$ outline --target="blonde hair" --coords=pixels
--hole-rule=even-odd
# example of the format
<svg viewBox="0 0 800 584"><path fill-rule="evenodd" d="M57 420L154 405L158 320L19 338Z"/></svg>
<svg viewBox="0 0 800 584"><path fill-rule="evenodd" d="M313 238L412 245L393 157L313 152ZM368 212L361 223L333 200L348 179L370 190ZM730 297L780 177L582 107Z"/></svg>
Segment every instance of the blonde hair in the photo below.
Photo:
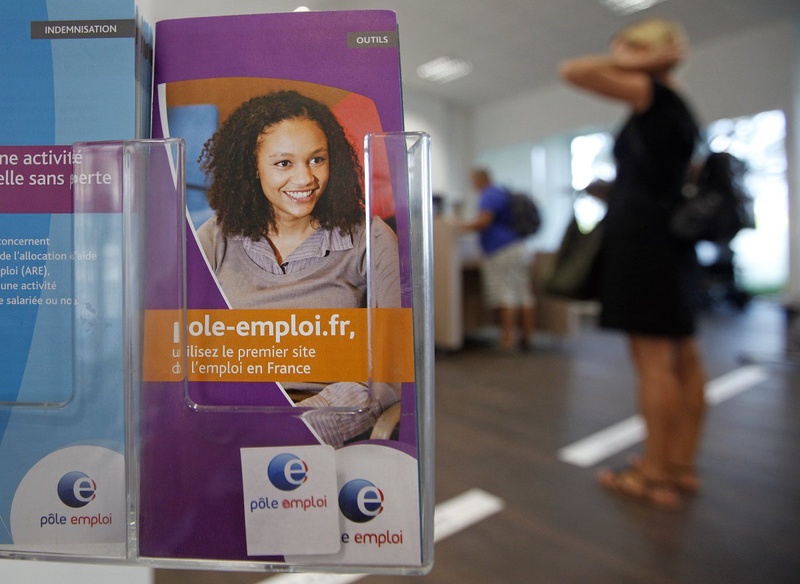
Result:
<svg viewBox="0 0 800 584"><path fill-rule="evenodd" d="M631 44L648 47L657 46L667 44L684 45L688 43L688 39L682 26L678 22L657 18L652 18L638 22L623 29L616 35L616 39Z"/></svg>

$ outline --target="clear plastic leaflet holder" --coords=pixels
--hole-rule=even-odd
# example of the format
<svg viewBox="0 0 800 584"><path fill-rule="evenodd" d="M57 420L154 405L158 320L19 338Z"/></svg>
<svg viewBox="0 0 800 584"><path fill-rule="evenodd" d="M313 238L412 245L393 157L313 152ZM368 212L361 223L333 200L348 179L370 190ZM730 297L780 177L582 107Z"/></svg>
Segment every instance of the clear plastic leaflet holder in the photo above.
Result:
<svg viewBox="0 0 800 584"><path fill-rule="evenodd" d="M180 325L170 312L154 311L146 299L144 375L140 397L138 511L136 529L136 558L158 564L256 570L310 570L418 573L429 569L432 552L432 441L432 345L427 284L430 236L429 138L423 134L368 135L365 146L367 300L363 308L238 308L228 303L223 286L214 281L194 228L187 228L186 267L187 295L185 321ZM363 408L345 407L310 408L292 397L293 376L279 376L285 364L303 366L309 373L302 382L366 386L370 400ZM351 426L369 416L380 399L380 415L371 429L334 448L323 439L320 426ZM384 306L372 293L382 285L388 259L398 267L400 292L396 305ZM388 225L394 226L397 252L388 258L386 245L372 245L379 232L386 236ZM183 389L173 353L176 326L185 352ZM277 465L279 480L265 470ZM286 471L299 480L284 481Z"/></svg>
<svg viewBox="0 0 800 584"><path fill-rule="evenodd" d="M400 409L410 423L400 430L417 434L410 442L416 443L418 468L421 570L411 569L409 573L419 573L431 569L433 560L434 514L434 358L433 299L433 262L432 193L430 167L430 136L422 132L369 133L365 139L365 165L368 217L373 216L373 206L380 203L384 189L388 187L394 195L396 228L400 249L401 272L409 275L403 288L402 306L413 306L412 320L413 350L411 357L414 379L414 384L404 384ZM374 323L374 311L370 310L370 329L371 334L370 347L372 372L381 359L375 357L387 353L401 353L392 342L392 332ZM372 265L373 259L370 255L368 262Z"/></svg>
<svg viewBox="0 0 800 584"><path fill-rule="evenodd" d="M180 216L180 229L187 225L185 270L170 270L168 274L185 273L187 295L183 319L177 318L172 306L159 306L164 290L151 290L152 271L160 273L161 250L176 242L158 243L154 236L171 230L149 228L144 255L154 268L145 267L143 375L138 407L136 518L132 540L138 561L159 565L248 570L422 573L430 569L432 558L433 345L430 312L430 221L429 136L415 133L370 134L365 140L367 306L359 309L239 308L228 303L224 288L212 276L194 228ZM304 381L366 385L370 399L364 407L309 408L289 394L293 379L270 373L269 364L301 364L311 373ZM387 226L393 226L397 247L393 260L399 271L399 301L387 307L375 295L387 273L385 245L372 244L380 231L386 238ZM370 414L377 400L381 400L380 415L370 430L332 448L317 431L319 424L347 425ZM166 298L180 298L181 281L173 281ZM279 480L271 473L276 462L281 464ZM302 480L284 480L297 470ZM375 495L375 503L363 505L363 498ZM167 221L170 209L158 212Z"/></svg>
<svg viewBox="0 0 800 584"><path fill-rule="evenodd" d="M372 431L330 454L335 472L334 491L316 497L336 508L325 526L306 521L290 543L295 514L287 513L280 520L258 513L263 499L247 492L260 480L244 476L245 454L259 456L319 443L292 432L293 424L315 416L346 417L360 413L344 407L321 411L291 405L278 407L224 402L218 407L198 404L191 394L190 326L199 313L193 308L191 287L202 287L187 276L194 234L185 219L182 141L177 139L75 144L74 185L72 286L72 386L62 404L71 431L66 442L45 445L62 459L50 472L49 482L68 475L78 484L79 507L60 506L54 516L67 518L67 525L36 526L14 550L14 556L60 557L219 569L421 573L431 569L433 545L433 353L430 274L431 270L430 137L420 133L369 134L364 141L368 217L380 216L397 234L401 280L401 306L385 309L371 297L381 270L371 242L367 244L368 299L364 348L365 380L374 399L377 383L394 387L400 400L383 411ZM365 516L348 508L347 496L355 485L366 484L381 495L381 503ZM328 540L315 546L306 537L311 531L330 534ZM248 433L248 427L273 427L272 434ZM208 515L218 515L221 522L207 532ZM317 360L334 362L342 357L334 352ZM213 452L222 442L228 450L216 459ZM211 502L224 501L216 514ZM180 492L193 482L195 491ZM368 243L374 221L369 220Z"/></svg>
<svg viewBox="0 0 800 584"><path fill-rule="evenodd" d="M6 302L0 317L11 335L6 339L20 348L6 355L12 368L24 365L24 373L0 402L0 556L109 561L134 560L128 543L136 507L136 496L127 477L136 475L136 428L134 423L136 391L141 379L142 262L147 222L146 200L168 201L174 208L170 233L176 237L177 214L182 212L182 140L80 143L65 148L23 147L19 160L53 160L48 166L38 166L17 207L0 216L6 241L20 262L12 268L26 275L19 287L35 310L18 310ZM163 262L182 265L181 245L173 245ZM163 300L181 306L181 297Z"/></svg>
<svg viewBox="0 0 800 584"><path fill-rule="evenodd" d="M113 434L115 449L124 456L124 462L116 467L115 485L121 485L121 494L115 494L114 537L126 561L136 561L136 534L138 507L140 389L147 373L143 368L149 362L144 337L146 308L169 312L176 323L172 341L179 342L178 329L182 326L185 310L185 236L181 221L184 215L184 142L180 139L79 143L73 144L73 213L75 261L73 267L75 296L74 315L74 364L76 388L99 393L97 399L84 405L86 418L101 423L106 419L116 420ZM108 495L107 481L85 472L97 487L85 509L104 503ZM185 357L180 351L175 351L174 370ZM178 374L170 382L183 388L183 374ZM104 444L98 436L98 446Z"/></svg>

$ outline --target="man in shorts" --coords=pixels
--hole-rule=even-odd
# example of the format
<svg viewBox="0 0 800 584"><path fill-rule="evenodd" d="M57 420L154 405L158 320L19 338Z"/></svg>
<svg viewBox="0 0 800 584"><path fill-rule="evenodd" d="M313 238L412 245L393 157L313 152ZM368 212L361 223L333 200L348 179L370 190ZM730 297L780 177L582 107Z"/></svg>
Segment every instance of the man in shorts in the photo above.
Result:
<svg viewBox="0 0 800 584"><path fill-rule="evenodd" d="M530 262L523 238L513 229L508 191L493 184L489 172L484 169L476 169L471 174L472 184L480 194L477 219L466 225L467 229L477 230L484 256L481 266L481 272L484 296L487 306L494 311L501 328L500 347L507 351L519 347L527 350L535 324L535 302L532 291Z"/></svg>

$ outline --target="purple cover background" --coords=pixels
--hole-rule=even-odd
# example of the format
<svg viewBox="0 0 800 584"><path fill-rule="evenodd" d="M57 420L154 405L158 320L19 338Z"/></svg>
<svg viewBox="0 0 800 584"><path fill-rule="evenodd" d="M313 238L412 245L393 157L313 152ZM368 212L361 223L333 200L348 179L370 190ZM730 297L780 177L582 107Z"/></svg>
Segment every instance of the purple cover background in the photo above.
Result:
<svg viewBox="0 0 800 584"><path fill-rule="evenodd" d="M340 11L237 16L185 19L160 22L156 26L157 46L155 84L186 80L231 77L262 77L311 82L344 89L369 97L376 103L384 131L402 131L402 107L398 48L382 47L348 49L347 32L396 31L395 13L388 11ZM154 108L154 138L162 137L157 108ZM164 54L170 54L169 62L157 59Z"/></svg>
<svg viewBox="0 0 800 584"><path fill-rule="evenodd" d="M0 154L10 157L15 154L20 162L16 165L0 165L0 174L13 173L24 178L24 184L18 186L14 184L0 184L0 213L6 214L17 213L73 213L72 191L69 184L69 178L73 170L72 162L37 166L24 166L22 161L26 155L36 155L52 151L59 154L66 150L70 150L70 146L42 146L0 146ZM31 196L32 187L28 182L30 176L34 174L64 176L66 184L62 185L40 186L35 187L36 196Z"/></svg>
<svg viewBox="0 0 800 584"><path fill-rule="evenodd" d="M245 447L315 444L316 440L301 420L293 415L266 414L256 411L195 411L186 400L183 383L145 383L142 392L140 511L140 556L232 560L270 561L282 558L247 557L239 449ZM305 81L341 88L371 98L378 108L383 132L403 130L398 47L348 49L347 32L397 31L395 15L389 11L344 11L235 16L176 20L157 23L155 85L182 80L230 77L261 77ZM171 257L180 257L179 239L175 237L176 227L186 222L169 202L161 198L148 208L148 275L160 275L147 284L147 308L180 308L181 266L169 264ZM191 232L187 226L186 266L191 282L187 290L187 308L226 308ZM416 456L415 396L413 384L403 384L403 415L409 427L393 445ZM228 395L247 395L250 404L258 403L257 390L264 394L264 384L219 384L213 384ZM154 137L163 137L158 102L153 101ZM407 237L400 237L401 257L409 257ZM403 261L403 281L410 287L408 263Z"/></svg>

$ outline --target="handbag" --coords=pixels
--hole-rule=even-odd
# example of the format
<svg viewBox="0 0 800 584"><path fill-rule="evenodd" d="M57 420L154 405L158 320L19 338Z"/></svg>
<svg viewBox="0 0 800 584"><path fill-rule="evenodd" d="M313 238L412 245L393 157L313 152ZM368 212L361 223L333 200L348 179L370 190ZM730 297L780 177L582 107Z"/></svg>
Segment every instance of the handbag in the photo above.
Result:
<svg viewBox="0 0 800 584"><path fill-rule="evenodd" d="M742 228L755 228L755 220L752 200L743 185L744 164L741 160L726 152L714 152L707 157L700 171L697 185L687 185L691 196L686 197L672 209L669 224L670 233L677 238L685 241L696 242L701 240L726 243L730 242Z"/></svg>
<svg viewBox="0 0 800 584"><path fill-rule="evenodd" d="M728 152L713 152L707 155L700 168L696 186L688 183L684 188L684 198L676 203L665 199L661 204L668 214L667 228L670 234L678 240L694 243L705 241L729 243L742 228L755 228L755 218L752 199L744 187L745 163ZM633 153L642 169L652 176L657 176L655 162L648 153L639 131L635 129L630 133Z"/></svg>
<svg viewBox="0 0 800 584"><path fill-rule="evenodd" d="M605 228L605 219L600 220L591 231L585 232L581 230L574 216L566 230L556 255L551 269L544 281L544 289L546 293L567 299L584 301L599 299L599 263Z"/></svg>
<svg viewBox="0 0 800 584"><path fill-rule="evenodd" d="M725 201L719 192L711 190L699 190L695 195L686 198L674 207L671 213L668 224L669 232L676 238L684 241L695 242L702 240L714 241L717 237L725 208Z"/></svg>

